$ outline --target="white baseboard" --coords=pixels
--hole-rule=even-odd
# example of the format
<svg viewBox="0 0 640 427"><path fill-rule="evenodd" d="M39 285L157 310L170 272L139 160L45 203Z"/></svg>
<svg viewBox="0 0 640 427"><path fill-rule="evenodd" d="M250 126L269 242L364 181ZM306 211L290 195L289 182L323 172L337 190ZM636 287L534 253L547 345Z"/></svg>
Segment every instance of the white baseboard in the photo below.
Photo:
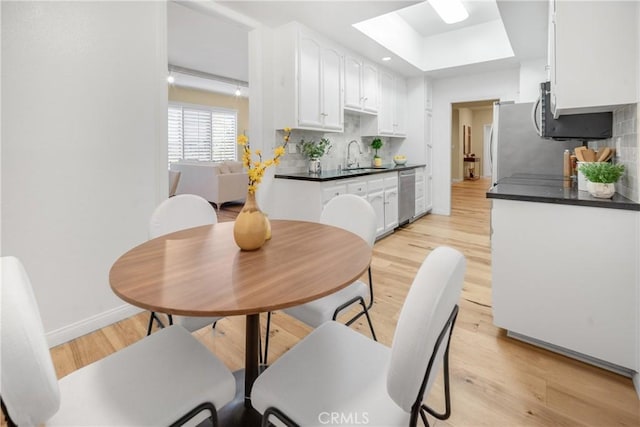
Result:
<svg viewBox="0 0 640 427"><path fill-rule="evenodd" d="M637 395L640 400L640 373L636 372L633 376L633 381Z"/></svg>
<svg viewBox="0 0 640 427"><path fill-rule="evenodd" d="M115 308L52 331L46 334L47 341L50 348L69 341L114 323L139 313L143 309L127 304Z"/></svg>

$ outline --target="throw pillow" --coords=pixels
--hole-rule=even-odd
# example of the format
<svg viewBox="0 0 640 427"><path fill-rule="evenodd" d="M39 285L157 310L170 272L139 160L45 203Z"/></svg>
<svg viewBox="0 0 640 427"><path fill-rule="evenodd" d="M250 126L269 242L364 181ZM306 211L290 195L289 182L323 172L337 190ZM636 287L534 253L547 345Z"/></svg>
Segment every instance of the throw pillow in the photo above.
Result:
<svg viewBox="0 0 640 427"><path fill-rule="evenodd" d="M233 161L227 161L226 164L229 168L231 173L240 173L244 170L243 166L241 162Z"/></svg>
<svg viewBox="0 0 640 427"><path fill-rule="evenodd" d="M217 165L217 167L220 175L221 174L226 174L231 173L230 167L223 163L221 163Z"/></svg>

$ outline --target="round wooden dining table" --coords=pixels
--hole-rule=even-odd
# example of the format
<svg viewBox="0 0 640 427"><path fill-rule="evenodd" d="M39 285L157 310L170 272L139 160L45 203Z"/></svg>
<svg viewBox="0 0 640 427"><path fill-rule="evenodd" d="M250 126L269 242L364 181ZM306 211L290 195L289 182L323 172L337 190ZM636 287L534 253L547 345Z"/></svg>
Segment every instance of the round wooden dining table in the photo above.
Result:
<svg viewBox="0 0 640 427"><path fill-rule="evenodd" d="M255 413L250 405L251 388L259 373L260 313L296 306L336 292L357 280L367 269L371 260L371 248L361 237L340 228L311 222L283 220L271 220L272 238L260 249L253 251L240 251L233 239L233 221L187 229L155 238L133 248L117 259L110 270L109 279L113 292L127 302L147 310L176 315L195 316L246 316L244 390L239 390L240 404L230 404L228 423L238 425L252 424L247 417L255 419Z"/></svg>

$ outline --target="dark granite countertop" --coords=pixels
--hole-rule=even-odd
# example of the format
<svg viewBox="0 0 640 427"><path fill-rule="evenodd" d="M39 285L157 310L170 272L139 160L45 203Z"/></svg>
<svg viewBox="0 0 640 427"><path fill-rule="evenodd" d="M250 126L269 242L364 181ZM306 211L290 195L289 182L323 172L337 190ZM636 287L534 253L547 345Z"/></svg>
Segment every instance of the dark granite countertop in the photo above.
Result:
<svg viewBox="0 0 640 427"><path fill-rule="evenodd" d="M527 174L518 174L502 179L486 193L487 198L548 203L618 209L640 211L640 204L624 197L617 193L610 199L602 199L593 197L586 191L579 191L574 183L569 187L565 189L563 176Z"/></svg>
<svg viewBox="0 0 640 427"><path fill-rule="evenodd" d="M365 167L357 169L347 170L333 170L323 171L319 174L312 174L307 172L295 173L276 173L275 178L311 181L321 182L334 180L345 179L362 176L388 172L392 172L412 169L427 166L424 164L409 164L405 165L390 165L378 167Z"/></svg>

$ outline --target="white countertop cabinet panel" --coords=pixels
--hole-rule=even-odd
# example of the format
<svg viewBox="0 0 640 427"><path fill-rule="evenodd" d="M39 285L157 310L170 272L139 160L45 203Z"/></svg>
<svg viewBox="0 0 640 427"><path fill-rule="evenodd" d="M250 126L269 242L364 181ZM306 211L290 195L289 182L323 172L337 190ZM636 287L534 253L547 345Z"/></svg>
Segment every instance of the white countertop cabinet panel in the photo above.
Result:
<svg viewBox="0 0 640 427"><path fill-rule="evenodd" d="M493 199L492 218L492 283L494 324L513 332L621 367L638 371L637 352L640 278L639 267L640 213L635 211Z"/></svg>

